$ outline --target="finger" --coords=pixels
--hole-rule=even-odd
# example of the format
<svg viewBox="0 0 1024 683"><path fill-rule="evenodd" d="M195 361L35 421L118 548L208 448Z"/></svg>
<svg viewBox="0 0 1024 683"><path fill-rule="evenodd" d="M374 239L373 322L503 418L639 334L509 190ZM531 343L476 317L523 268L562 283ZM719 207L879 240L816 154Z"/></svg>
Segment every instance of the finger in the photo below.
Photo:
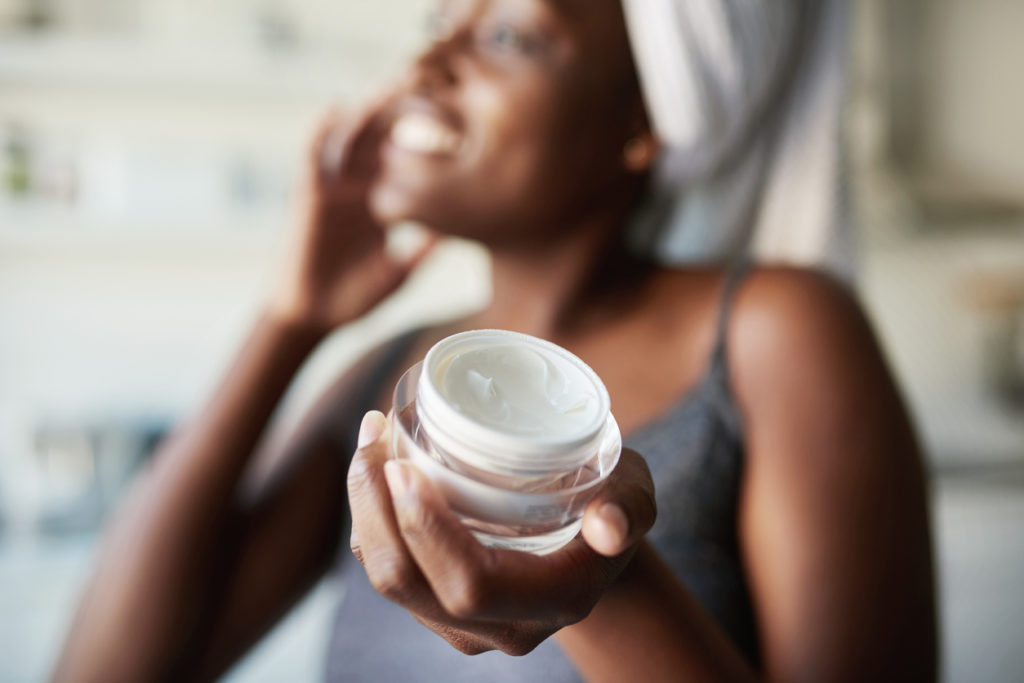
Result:
<svg viewBox="0 0 1024 683"><path fill-rule="evenodd" d="M312 156L311 161L316 177L323 181L328 181L340 175L353 154L353 148L357 141L379 117L386 103L385 98L379 97L370 101L354 113L345 113L333 106L319 123L311 147Z"/></svg>
<svg viewBox="0 0 1024 683"><path fill-rule="evenodd" d="M506 617L510 614L498 601L511 596L502 575L508 573L499 566L506 553L482 546L448 507L440 492L416 467L402 461L390 461L385 470L397 521L406 545L444 610L454 618L466 620L496 619Z"/></svg>
<svg viewBox="0 0 1024 683"><path fill-rule="evenodd" d="M468 597L475 589L480 573L478 569L486 563L486 551L447 507L446 503L438 492L414 465L393 459L385 465L385 473L392 500L394 515L406 546L430 585L442 606L451 615L462 618L475 617L477 605L467 606Z"/></svg>
<svg viewBox="0 0 1024 683"><path fill-rule="evenodd" d="M310 157L309 162L312 175L316 178L331 174L336 171L340 161L340 153L335 149L336 145L335 141L346 117L338 107L331 107L323 116L318 123L313 135L310 145Z"/></svg>
<svg viewBox="0 0 1024 683"><path fill-rule="evenodd" d="M400 461L389 461L385 470L399 528L406 545L441 606L451 616L460 620L485 621L512 619L533 620L542 619L563 625L577 621L590 609L595 586L607 583L609 560L597 555L583 543L576 544L572 550L545 556L482 546L448 507L441 494L416 467Z"/></svg>
<svg viewBox="0 0 1024 683"><path fill-rule="evenodd" d="M350 466L347 483L355 544L354 553L364 566L371 584L385 597L413 611L421 611L428 614L437 611L436 602L427 584L403 542L396 523L383 473L383 466L390 456L389 442L390 430L385 415L372 410L364 418L360 431L358 448Z"/></svg>
<svg viewBox="0 0 1024 683"><path fill-rule="evenodd" d="M601 490L588 505L585 511L582 524L582 535L591 548L605 556L614 557L633 547L652 526L656 517L656 507L653 481L644 459L633 450L623 449L619 462Z"/></svg>
<svg viewBox="0 0 1024 683"><path fill-rule="evenodd" d="M391 101L390 94L381 94L367 102L346 128L346 132L340 152L340 163L337 171L357 181L367 181L375 174L379 165L379 152L382 141L390 127L390 118L387 114Z"/></svg>

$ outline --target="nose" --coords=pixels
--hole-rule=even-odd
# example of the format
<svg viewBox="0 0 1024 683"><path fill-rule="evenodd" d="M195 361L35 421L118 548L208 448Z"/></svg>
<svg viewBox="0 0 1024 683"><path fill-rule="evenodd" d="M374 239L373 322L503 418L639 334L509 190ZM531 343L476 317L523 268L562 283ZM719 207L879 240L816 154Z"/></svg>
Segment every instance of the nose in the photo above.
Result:
<svg viewBox="0 0 1024 683"><path fill-rule="evenodd" d="M414 60L409 70L409 76L414 87L432 87L442 85L452 85L456 80L455 63L458 51L465 43L467 39L465 29L460 28L444 35L432 41Z"/></svg>

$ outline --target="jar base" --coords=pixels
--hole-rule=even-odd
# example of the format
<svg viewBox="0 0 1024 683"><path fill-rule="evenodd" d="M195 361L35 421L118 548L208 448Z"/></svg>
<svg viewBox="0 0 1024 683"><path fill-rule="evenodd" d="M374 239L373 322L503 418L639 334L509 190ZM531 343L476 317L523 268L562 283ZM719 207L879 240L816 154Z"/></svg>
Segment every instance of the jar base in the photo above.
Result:
<svg viewBox="0 0 1024 683"><path fill-rule="evenodd" d="M516 535L503 535L474 528L473 521L465 518L464 522L479 542L485 546L531 553L538 555L545 555L559 550L575 538L581 529L582 520L577 520L563 527L547 533L532 536ZM488 525L492 530L495 525Z"/></svg>

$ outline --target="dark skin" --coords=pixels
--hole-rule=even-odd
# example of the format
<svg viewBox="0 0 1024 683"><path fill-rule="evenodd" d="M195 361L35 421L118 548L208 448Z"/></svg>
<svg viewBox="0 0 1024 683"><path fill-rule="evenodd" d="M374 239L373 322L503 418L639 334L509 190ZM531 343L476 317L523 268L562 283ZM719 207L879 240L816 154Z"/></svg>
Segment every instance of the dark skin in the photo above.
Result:
<svg viewBox="0 0 1024 683"><path fill-rule="evenodd" d="M424 333L396 373L419 359L434 340L461 329L500 327L543 336L576 352L605 379L617 420L625 434L660 415L693 387L707 366L723 276L718 269L667 270L624 263L617 241L653 159L654 137L647 128L618 3L613 0L460 0L442 4L439 35L396 89L354 116L330 115L314 147L307 217L296 229L279 285L214 397L161 452L111 528L63 651L55 679L81 681L212 679L227 669L323 575L336 556L347 506L353 522L352 548L376 588L462 652L499 650L521 655L552 634L585 677L595 680L927 680L935 678L935 621L926 493L918 450L902 404L866 320L848 292L819 275L791 269L758 269L743 282L729 322L730 383L744 418L746 450L737 530L756 616L763 661L754 669L641 538L654 521L653 486L641 457L628 451L598 499L587 508L581 538L543 558L483 548L456 522L435 490L414 468L389 461L381 414L367 415L351 466L344 450L360 418L353 403L374 360L372 353L337 381L297 429L262 455L257 447L270 416L298 368L327 332L364 314L401 283L416 262L395 263L384 253L382 226L399 219L416 219L443 233L471 237L489 245L493 258L494 302L472 319ZM392 132L410 111L428 117L442 133L411 143ZM379 387L382 410L395 376Z"/></svg>

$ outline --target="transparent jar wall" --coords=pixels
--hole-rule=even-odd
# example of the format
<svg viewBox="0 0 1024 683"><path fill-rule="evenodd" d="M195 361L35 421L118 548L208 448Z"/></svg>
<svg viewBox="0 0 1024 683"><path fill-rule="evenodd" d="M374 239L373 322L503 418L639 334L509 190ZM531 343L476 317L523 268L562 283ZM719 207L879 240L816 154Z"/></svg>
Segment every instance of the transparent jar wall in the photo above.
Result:
<svg viewBox="0 0 1024 683"><path fill-rule="evenodd" d="M396 458L410 460L439 487L452 509L482 543L486 545L542 554L554 551L566 544L579 532L583 510L617 463L621 449L621 439L617 425L610 414L594 457L582 468L549 478L538 487L538 482L529 480L517 481L462 466L456 468L432 447L421 428L416 406L416 396L421 364L416 364L403 375L395 389L392 416L392 438Z"/></svg>

